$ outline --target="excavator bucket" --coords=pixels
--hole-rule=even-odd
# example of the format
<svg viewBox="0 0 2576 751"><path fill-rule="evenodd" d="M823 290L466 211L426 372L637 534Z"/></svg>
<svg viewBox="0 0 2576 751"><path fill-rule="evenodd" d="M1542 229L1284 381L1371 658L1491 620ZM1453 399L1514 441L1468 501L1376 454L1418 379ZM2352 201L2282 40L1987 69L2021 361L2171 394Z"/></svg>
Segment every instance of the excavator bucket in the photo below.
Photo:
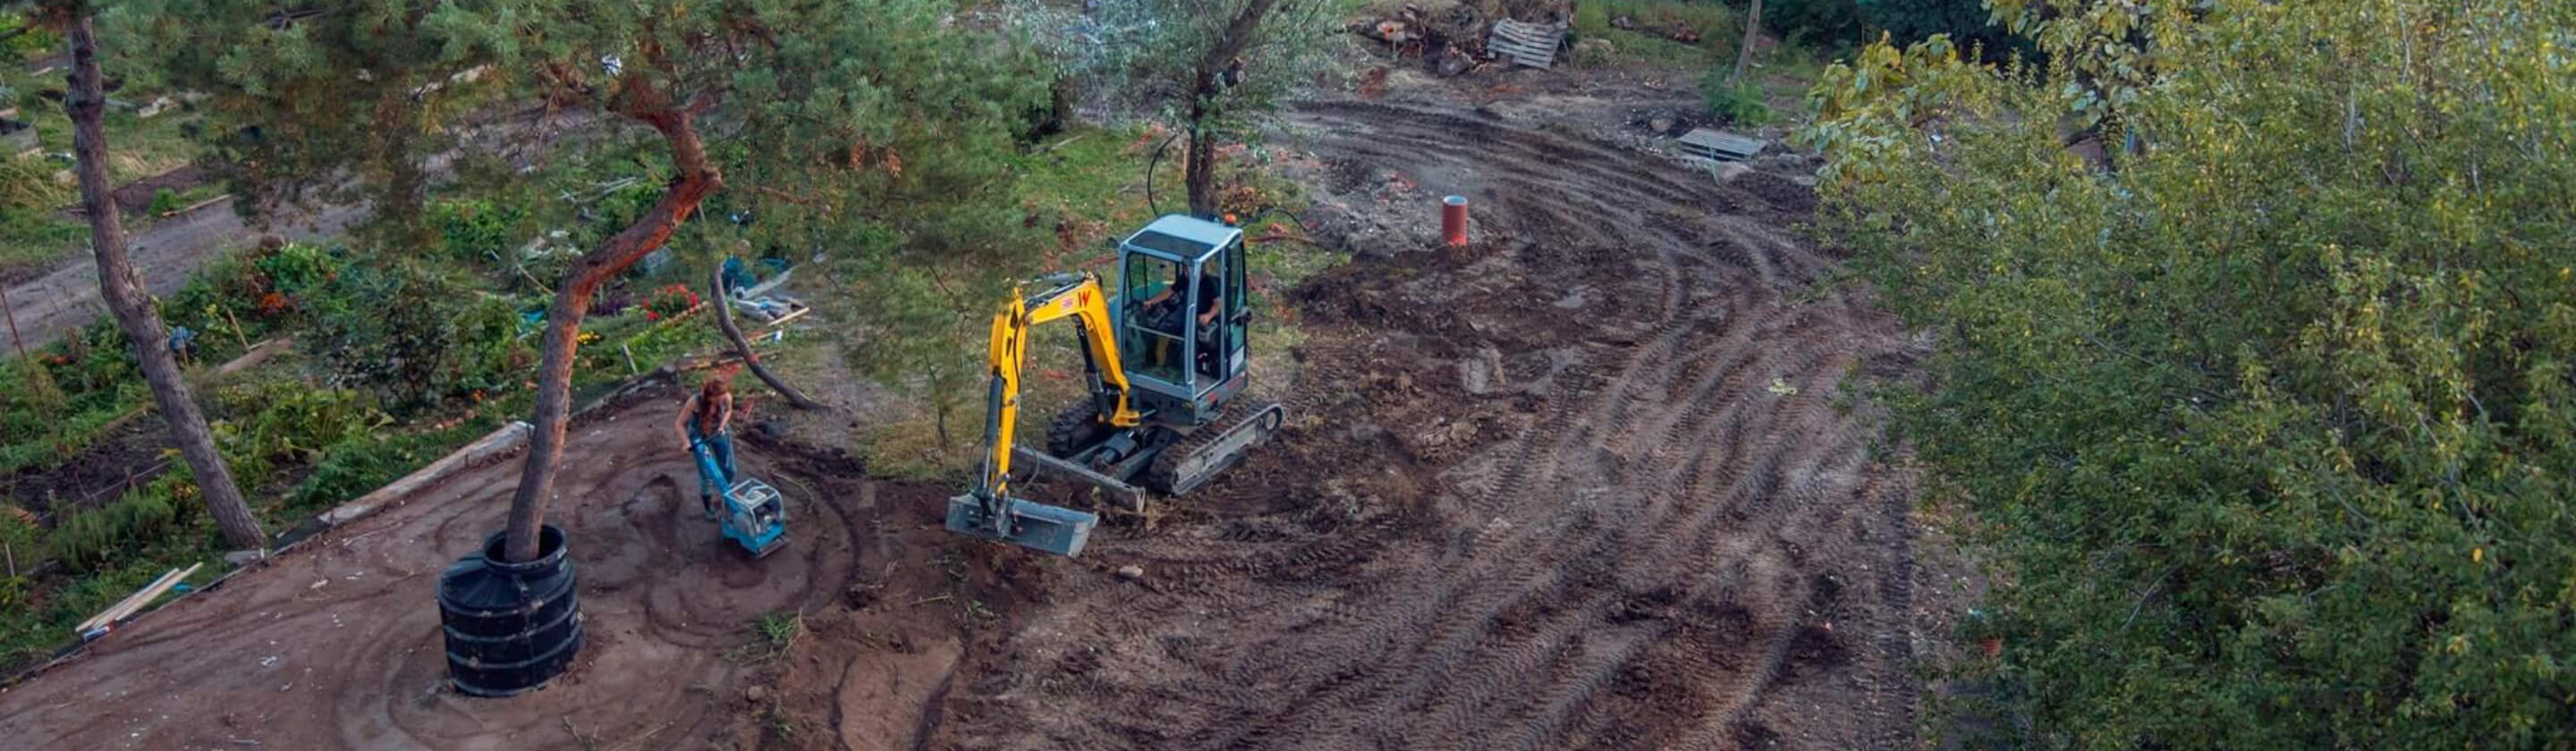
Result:
<svg viewBox="0 0 2576 751"><path fill-rule="evenodd" d="M986 508L984 500L972 492L951 498L946 515L946 527L953 532L1005 542L1041 551L1070 557L1078 555L1099 520L1095 514L1013 498L1003 498L1002 519L996 520Z"/></svg>

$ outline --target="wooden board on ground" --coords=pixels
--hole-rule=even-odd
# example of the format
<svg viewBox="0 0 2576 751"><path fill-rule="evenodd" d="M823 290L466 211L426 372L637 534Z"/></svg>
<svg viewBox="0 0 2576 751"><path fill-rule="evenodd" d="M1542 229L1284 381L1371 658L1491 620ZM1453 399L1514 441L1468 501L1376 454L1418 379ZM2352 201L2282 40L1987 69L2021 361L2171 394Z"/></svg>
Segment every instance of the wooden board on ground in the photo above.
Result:
<svg viewBox="0 0 2576 751"><path fill-rule="evenodd" d="M1703 128L1695 128L1678 139L1687 156L1718 161L1743 161L1759 153L1766 145L1764 141L1731 133Z"/></svg>
<svg viewBox="0 0 2576 751"><path fill-rule="evenodd" d="M76 626L76 633L87 634L98 629L110 626L131 616L200 569L203 564L199 563L184 569L172 569L150 584L108 609Z"/></svg>
<svg viewBox="0 0 2576 751"><path fill-rule="evenodd" d="M1561 44L1565 31L1563 25L1522 23L1508 19L1497 20L1488 41L1488 50L1519 65L1544 69L1552 68L1553 58Z"/></svg>

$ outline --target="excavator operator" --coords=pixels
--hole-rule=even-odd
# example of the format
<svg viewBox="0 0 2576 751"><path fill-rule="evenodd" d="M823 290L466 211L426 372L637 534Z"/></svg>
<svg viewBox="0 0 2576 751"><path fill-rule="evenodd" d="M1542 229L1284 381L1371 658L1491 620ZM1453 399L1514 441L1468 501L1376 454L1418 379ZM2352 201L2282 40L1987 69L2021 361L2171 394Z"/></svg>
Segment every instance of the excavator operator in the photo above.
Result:
<svg viewBox="0 0 2576 751"><path fill-rule="evenodd" d="M1142 303L1155 328L1162 330L1176 338L1184 336L1184 326L1176 310L1181 304L1180 294L1186 274L1186 266L1173 264L1174 282ZM1197 279L1197 293L1201 304L1197 312L1199 347L1203 355L1213 355L1216 328L1213 324L1222 306L1222 293L1216 271L1212 268L1202 273ZM1164 351L1169 342L1156 342L1154 361L1167 362L1173 353Z"/></svg>

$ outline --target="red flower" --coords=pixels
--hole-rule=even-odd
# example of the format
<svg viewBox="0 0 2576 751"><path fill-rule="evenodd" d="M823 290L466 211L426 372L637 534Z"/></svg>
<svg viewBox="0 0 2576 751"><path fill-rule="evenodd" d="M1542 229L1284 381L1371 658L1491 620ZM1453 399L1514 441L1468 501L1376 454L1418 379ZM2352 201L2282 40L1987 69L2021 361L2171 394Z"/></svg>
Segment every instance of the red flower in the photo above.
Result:
<svg viewBox="0 0 2576 751"><path fill-rule="evenodd" d="M658 316L654 311L646 310L645 312L645 316L648 321L653 321L658 320Z"/></svg>

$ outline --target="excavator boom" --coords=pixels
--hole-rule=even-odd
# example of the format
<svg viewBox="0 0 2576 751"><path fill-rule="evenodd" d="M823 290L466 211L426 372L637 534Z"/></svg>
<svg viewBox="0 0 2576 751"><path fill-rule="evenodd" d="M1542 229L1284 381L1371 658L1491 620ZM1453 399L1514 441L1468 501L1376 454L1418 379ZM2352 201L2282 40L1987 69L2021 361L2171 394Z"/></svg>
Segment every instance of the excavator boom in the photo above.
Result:
<svg viewBox="0 0 2576 751"><path fill-rule="evenodd" d="M1067 317L1079 324L1093 397L1110 426L1133 427L1143 419L1131 404L1131 387L1118 355L1107 297L1095 275L1068 272L1038 279L1047 289L1031 296L1021 287L994 317L990 336L986 452L977 488L951 499L946 523L951 530L1071 556L1078 554L1097 518L1095 514L1011 498L1009 484L1022 376L1027 363L1033 327ZM1059 470L1082 470L1074 473L1131 496L1138 494L1133 487L1056 459Z"/></svg>

